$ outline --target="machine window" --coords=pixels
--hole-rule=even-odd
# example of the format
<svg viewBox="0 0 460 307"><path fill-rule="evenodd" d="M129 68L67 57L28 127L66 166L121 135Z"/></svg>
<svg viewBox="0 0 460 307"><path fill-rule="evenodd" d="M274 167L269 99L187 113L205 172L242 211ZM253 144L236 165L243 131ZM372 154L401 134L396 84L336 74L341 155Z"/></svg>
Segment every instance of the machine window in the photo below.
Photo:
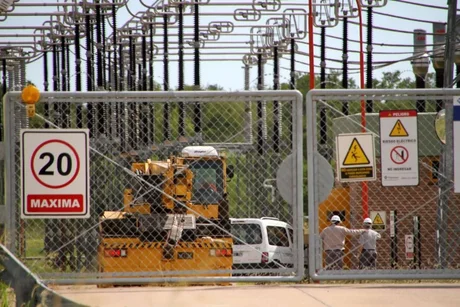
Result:
<svg viewBox="0 0 460 307"><path fill-rule="evenodd" d="M289 241L287 232L285 228L284 227L272 226L267 226L267 231L269 244L274 246L289 247Z"/></svg>
<svg viewBox="0 0 460 307"><path fill-rule="evenodd" d="M260 226L257 224L232 224L232 235L245 242L248 244L261 244L262 242L262 234ZM245 245L241 241L234 239L234 245Z"/></svg>
<svg viewBox="0 0 460 307"><path fill-rule="evenodd" d="M194 175L193 179L192 200L194 203L207 204L218 204L223 198L223 176L222 163L219 161L212 161L205 160L201 161L195 161L189 165Z"/></svg>

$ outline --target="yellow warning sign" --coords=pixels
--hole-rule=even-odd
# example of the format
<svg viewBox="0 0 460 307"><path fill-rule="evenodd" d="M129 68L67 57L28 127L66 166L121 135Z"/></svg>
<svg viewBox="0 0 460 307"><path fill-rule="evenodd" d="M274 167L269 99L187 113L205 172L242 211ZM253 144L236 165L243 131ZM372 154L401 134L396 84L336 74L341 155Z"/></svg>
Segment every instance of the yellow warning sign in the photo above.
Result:
<svg viewBox="0 0 460 307"><path fill-rule="evenodd" d="M407 131L400 120L398 119L395 124L389 135L391 137L405 137L409 136L408 132Z"/></svg>
<svg viewBox="0 0 460 307"><path fill-rule="evenodd" d="M354 138L350 146L343 162L343 165L365 165L370 164L370 162L364 151L356 138Z"/></svg>
<svg viewBox="0 0 460 307"><path fill-rule="evenodd" d="M372 228L372 229L377 230L385 230L386 228L385 220L386 216L385 212L383 211L371 211L371 218L373 223Z"/></svg>
<svg viewBox="0 0 460 307"><path fill-rule="evenodd" d="M373 221L373 224L376 225L384 225L384 223L379 213L377 213Z"/></svg>

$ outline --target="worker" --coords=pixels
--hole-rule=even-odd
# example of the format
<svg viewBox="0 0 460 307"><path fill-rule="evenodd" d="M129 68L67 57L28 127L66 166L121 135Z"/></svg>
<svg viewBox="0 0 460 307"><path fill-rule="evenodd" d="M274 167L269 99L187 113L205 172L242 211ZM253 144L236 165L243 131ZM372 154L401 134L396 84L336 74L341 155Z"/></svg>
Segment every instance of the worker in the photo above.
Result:
<svg viewBox="0 0 460 307"><path fill-rule="evenodd" d="M371 229L372 224L372 220L369 218L365 218L363 222L363 226L365 230L359 237L359 242L362 247L361 252L359 259L359 265L360 269L369 268L376 268L376 257L377 259L376 241L381 238L381 235L377 232Z"/></svg>
<svg viewBox="0 0 460 307"><path fill-rule="evenodd" d="M326 269L343 269L343 261L345 245L345 237L348 235L355 236L359 235L365 231L364 229L354 230L349 229L343 226L339 226L341 220L338 215L333 215L330 220L331 221L331 225L327 227L321 232L320 236L323 242L323 246L326 254Z"/></svg>

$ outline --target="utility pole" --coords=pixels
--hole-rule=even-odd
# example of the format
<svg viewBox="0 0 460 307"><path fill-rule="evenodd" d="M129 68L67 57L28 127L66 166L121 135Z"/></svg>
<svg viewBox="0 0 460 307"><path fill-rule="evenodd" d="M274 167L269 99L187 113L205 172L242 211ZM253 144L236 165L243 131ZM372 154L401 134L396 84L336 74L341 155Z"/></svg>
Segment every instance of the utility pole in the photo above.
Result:
<svg viewBox="0 0 460 307"><path fill-rule="evenodd" d="M453 158L453 103L452 99L447 99L443 102L446 114L446 141L442 151L442 155L440 163L439 196L437 214L437 224L438 236L437 240L438 254L438 263L442 268L446 268L449 264L447 245L447 231L449 211L449 198L453 185L451 180L453 176L452 172ZM444 88L451 88L453 85L453 70L456 42L456 22L457 0L448 0L448 15L447 30L445 50L445 54Z"/></svg>

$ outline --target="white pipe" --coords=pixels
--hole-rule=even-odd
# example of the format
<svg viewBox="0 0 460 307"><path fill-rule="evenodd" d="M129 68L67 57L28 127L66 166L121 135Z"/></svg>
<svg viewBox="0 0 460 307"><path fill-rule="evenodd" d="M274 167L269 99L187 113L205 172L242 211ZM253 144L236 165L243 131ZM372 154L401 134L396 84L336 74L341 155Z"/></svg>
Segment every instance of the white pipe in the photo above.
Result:
<svg viewBox="0 0 460 307"><path fill-rule="evenodd" d="M269 181L276 181L276 179L266 179L265 181L264 179L263 186L265 188L267 188L271 190L271 202L273 203L275 200L275 187L272 185L268 184Z"/></svg>

